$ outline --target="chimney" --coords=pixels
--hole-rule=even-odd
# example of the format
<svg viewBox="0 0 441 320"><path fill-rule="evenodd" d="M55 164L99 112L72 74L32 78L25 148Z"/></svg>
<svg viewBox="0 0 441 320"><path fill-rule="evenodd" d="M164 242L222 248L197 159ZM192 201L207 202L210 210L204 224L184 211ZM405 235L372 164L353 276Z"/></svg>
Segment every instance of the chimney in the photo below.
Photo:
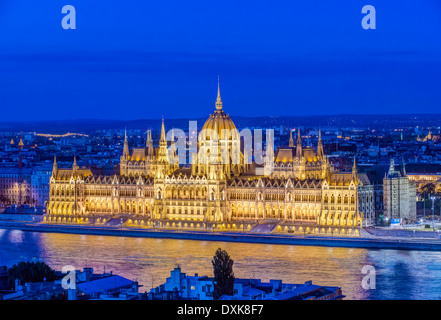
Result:
<svg viewBox="0 0 441 320"><path fill-rule="evenodd" d="M22 286L21 285L20 279L15 279L15 291L18 291L22 288L18 288Z"/></svg>

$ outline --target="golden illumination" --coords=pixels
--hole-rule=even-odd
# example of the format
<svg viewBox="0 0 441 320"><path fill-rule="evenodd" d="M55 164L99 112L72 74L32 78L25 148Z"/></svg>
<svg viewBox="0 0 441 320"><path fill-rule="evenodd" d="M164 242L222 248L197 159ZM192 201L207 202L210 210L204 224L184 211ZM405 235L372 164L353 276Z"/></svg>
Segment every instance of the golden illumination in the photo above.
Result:
<svg viewBox="0 0 441 320"><path fill-rule="evenodd" d="M196 228L208 230L232 230L238 232L255 228L260 220L271 219L279 224L273 232L294 233L339 233L335 230L344 230L339 234L355 234L355 229L373 224L374 218L372 196L359 197L359 193L373 195L373 188L366 177L357 172L355 164L352 172L333 172L332 167L323 151L320 131L316 152L312 146L303 146L302 137L298 129L296 147L290 131L290 146L274 150L267 150L274 160L273 170L266 175L257 175L254 167L248 167L240 150L240 137L233 120L224 112L219 83L214 112L206 121L199 136L199 149L188 169L179 166L176 153L166 140L165 123L162 119L159 146L155 150L150 129L147 133L146 148L134 148L130 150L126 133L120 164L120 174L111 176L94 176L88 168L79 168L75 161L71 169L59 169L55 158L53 171L50 181L50 199L47 206L48 222L85 223L92 221L105 225L111 218L125 219L127 226L144 226L148 228L172 227L179 228ZM230 155L227 161L214 163L207 161L207 157L221 157L224 152ZM233 162L231 157L236 147L239 151L239 163ZM212 149L208 156L206 149ZM66 221L67 215L73 219ZM222 143L225 149L218 148ZM213 137L207 133L219 135Z"/></svg>

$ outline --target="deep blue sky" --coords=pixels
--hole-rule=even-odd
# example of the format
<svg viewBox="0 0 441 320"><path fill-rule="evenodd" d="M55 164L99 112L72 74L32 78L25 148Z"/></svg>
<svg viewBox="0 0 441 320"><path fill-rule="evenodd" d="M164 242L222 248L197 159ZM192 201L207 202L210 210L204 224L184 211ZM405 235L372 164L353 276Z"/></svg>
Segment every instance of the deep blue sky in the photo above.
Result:
<svg viewBox="0 0 441 320"><path fill-rule="evenodd" d="M123 119L195 117L205 116L214 111L218 73L221 81L221 91L225 111L232 115L302 115L360 113L439 113L441 104L441 0L390 1L368 0L207 1L133 0L129 1L91 0L0 0L0 95L1 121L14 120L94 118ZM77 30L63 30L61 7L69 4L76 6ZM363 30L361 8L368 3L375 6L377 15L376 30Z"/></svg>

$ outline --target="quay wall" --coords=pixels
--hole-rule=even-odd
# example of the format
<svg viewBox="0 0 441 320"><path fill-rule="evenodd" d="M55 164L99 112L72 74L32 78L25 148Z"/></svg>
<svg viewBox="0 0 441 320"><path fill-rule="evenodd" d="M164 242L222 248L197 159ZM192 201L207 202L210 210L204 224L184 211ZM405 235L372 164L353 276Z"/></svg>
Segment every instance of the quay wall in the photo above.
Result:
<svg viewBox="0 0 441 320"><path fill-rule="evenodd" d="M378 249L413 250L441 251L441 240L401 239L383 239L361 238L352 238L312 236L301 236L270 234L230 233L224 232L184 231L152 230L138 229L100 227L83 225L79 226L50 225L46 224L17 222L12 222L0 221L0 228L15 229L34 232L45 232L96 235L109 236L159 238L206 241L257 243L284 245L318 246Z"/></svg>

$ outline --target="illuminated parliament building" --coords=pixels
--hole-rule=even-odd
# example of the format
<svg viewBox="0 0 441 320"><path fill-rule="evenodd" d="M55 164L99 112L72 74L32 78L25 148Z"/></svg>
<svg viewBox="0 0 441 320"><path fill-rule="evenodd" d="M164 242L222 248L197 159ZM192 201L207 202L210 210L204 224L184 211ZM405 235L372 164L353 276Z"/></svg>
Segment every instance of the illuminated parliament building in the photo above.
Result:
<svg viewBox="0 0 441 320"><path fill-rule="evenodd" d="M59 168L55 158L50 184L50 198L48 202L46 222L68 224L103 224L120 223L126 227L223 231L241 231L258 232L263 225L272 226L271 232L299 234L335 234L358 235L361 228L373 225L375 221L373 186L366 175L358 172L355 161L351 172L335 172L324 153L321 138L315 148L303 145L300 131L294 141L291 133L289 145L273 151L272 142L268 140L265 155L265 166L256 164L241 143L241 137L233 121L224 111L219 88L214 113L209 116L198 136L196 154L192 153L189 165L180 165L176 143L173 138L167 141L164 119L162 123L159 146L154 148L151 132L149 131L145 147L130 149L126 135L120 162L120 174L96 177L88 168L80 168L74 159L72 168ZM216 134L210 135L204 133L212 131Z"/></svg>

